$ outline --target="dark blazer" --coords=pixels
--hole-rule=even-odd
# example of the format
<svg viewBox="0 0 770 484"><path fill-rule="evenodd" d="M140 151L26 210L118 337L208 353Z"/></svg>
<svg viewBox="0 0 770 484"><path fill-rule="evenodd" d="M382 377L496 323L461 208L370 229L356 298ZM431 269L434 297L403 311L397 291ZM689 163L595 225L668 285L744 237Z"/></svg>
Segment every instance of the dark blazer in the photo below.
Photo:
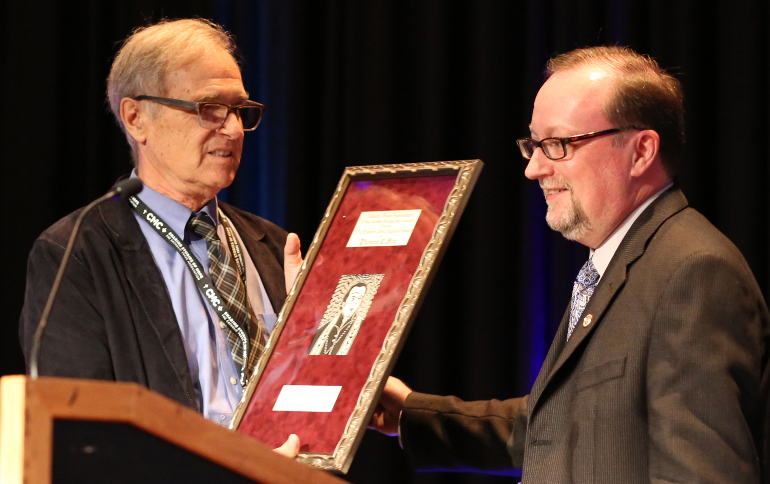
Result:
<svg viewBox="0 0 770 484"><path fill-rule="evenodd" d="M569 314L567 310L529 397L501 401L463 402L455 398L411 394L400 419L404 447L421 468L523 469L523 483L667 483L671 482L760 483L760 459L765 462L768 397L767 347L770 342L770 318L764 299L747 264L735 246L688 203L676 187L662 194L641 214L623 240L589 302L570 340L565 344Z"/></svg>
<svg viewBox="0 0 770 484"><path fill-rule="evenodd" d="M86 216L50 318L40 349L39 372L43 375L136 382L195 409L197 404L182 338L166 285L128 202L106 201ZM55 223L37 239L29 256L25 300L20 323L20 338L28 364L34 333L79 210ZM234 224L260 275L273 308L280 311L286 296L283 268L283 249L287 233L270 222L220 202L221 208Z"/></svg>

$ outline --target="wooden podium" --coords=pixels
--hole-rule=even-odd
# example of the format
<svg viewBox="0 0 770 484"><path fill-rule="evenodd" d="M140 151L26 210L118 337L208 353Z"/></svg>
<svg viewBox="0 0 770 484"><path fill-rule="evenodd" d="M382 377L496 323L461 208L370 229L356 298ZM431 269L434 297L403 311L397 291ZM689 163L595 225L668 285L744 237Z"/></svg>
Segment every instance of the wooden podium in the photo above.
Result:
<svg viewBox="0 0 770 484"><path fill-rule="evenodd" d="M0 378L0 484L97 483L184 483L339 484L343 481L327 473L276 454L267 445L208 421L194 411L137 384L43 377L35 380L19 375Z"/></svg>

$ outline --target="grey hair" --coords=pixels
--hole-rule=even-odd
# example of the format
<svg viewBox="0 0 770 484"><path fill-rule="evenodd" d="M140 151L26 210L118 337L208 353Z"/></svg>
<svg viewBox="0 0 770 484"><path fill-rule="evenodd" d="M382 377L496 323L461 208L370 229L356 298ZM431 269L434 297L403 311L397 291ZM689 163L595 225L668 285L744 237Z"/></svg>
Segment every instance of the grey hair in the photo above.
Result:
<svg viewBox="0 0 770 484"><path fill-rule="evenodd" d="M136 165L138 154L137 142L127 133L120 114L120 106L122 98L143 95L165 96L169 90L166 81L168 72L185 65L201 55L206 49L211 47L225 49L234 59L235 45L231 36L220 26L208 20L196 19L163 20L153 25L138 28L126 39L113 62L107 82L107 95L111 110L131 147L133 159Z"/></svg>

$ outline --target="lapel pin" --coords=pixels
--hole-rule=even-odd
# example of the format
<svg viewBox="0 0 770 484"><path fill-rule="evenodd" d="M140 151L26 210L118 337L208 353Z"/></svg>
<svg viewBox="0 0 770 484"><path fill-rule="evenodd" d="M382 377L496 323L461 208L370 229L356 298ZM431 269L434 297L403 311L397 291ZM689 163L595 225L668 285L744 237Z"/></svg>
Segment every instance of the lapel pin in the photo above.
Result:
<svg viewBox="0 0 770 484"><path fill-rule="evenodd" d="M582 327L587 327L591 324L593 316L591 315L593 314L588 314L584 319L582 325L584 326Z"/></svg>

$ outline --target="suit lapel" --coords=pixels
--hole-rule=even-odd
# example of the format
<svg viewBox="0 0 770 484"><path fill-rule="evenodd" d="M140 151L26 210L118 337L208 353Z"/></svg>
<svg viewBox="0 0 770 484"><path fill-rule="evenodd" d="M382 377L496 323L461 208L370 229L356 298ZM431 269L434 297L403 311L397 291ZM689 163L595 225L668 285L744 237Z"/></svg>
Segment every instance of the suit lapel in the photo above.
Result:
<svg viewBox="0 0 770 484"><path fill-rule="evenodd" d="M123 265L130 288L135 295L145 317L138 320L134 319L135 323L145 320L151 325L152 331L157 337L170 366L183 390L191 407L198 408L193 384L182 337L165 282L156 264L142 232L127 202L108 202L98 207L103 223L109 228L116 245L121 251L121 255L124 259Z"/></svg>
<svg viewBox="0 0 770 484"><path fill-rule="evenodd" d="M219 206L232 222L256 268L269 299L275 313L279 313L287 296L285 286L283 269L280 264L275 264L276 255L270 252L270 247L262 241L266 233L264 227L260 225L258 220L248 220L230 205L219 202Z"/></svg>
<svg viewBox="0 0 770 484"><path fill-rule="evenodd" d="M672 187L657 198L636 220L618 248L585 309L569 340L565 343L569 318L569 307L566 311L545 361L531 392L530 401L530 412L535 410L540 396L563 366L600 323L601 319L617 293L622 288L626 281L628 267L643 254L649 240L666 220L687 206L687 200L678 188Z"/></svg>

